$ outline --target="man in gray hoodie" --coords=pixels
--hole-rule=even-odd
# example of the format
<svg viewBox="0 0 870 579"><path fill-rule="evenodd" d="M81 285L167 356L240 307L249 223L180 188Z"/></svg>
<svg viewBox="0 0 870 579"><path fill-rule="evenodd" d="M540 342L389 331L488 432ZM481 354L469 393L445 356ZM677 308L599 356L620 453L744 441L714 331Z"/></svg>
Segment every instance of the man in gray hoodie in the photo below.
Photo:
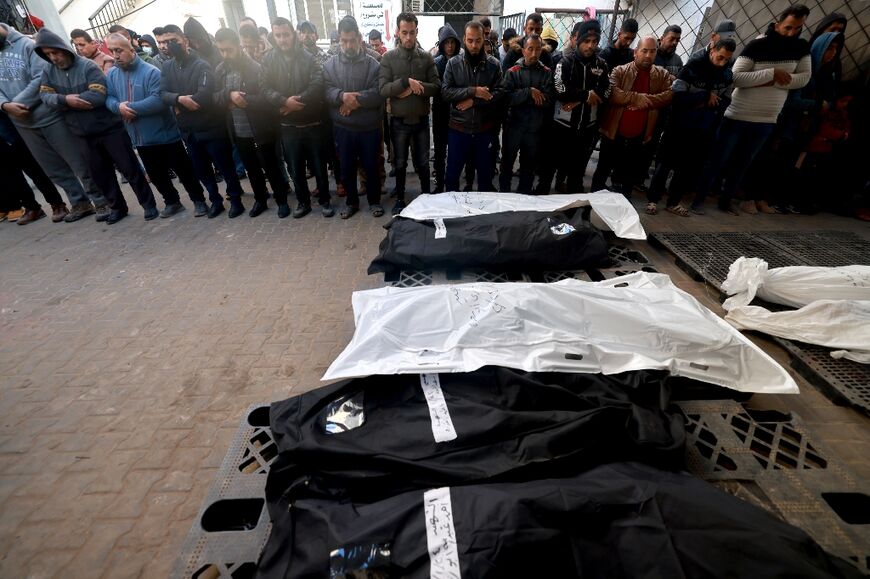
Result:
<svg viewBox="0 0 870 579"><path fill-rule="evenodd" d="M80 142L69 130L59 113L43 105L39 93L42 74L47 65L34 51L34 42L7 25L0 23L0 109L9 116L27 146L50 179L65 191L71 207L70 211L63 205L53 206L53 218L72 222L94 213L96 205L102 215L108 216L107 202L91 178L85 151Z"/></svg>

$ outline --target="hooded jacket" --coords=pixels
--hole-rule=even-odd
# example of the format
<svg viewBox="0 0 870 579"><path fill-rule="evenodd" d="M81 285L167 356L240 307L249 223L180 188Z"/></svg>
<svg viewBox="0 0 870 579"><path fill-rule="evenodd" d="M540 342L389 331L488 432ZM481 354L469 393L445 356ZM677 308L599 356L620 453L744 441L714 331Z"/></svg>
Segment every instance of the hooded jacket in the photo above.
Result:
<svg viewBox="0 0 870 579"><path fill-rule="evenodd" d="M636 103L637 94L632 89L638 73L636 62L632 62L615 68L611 73L611 95L601 123L600 132L609 139L615 139L623 113L626 107ZM649 110L643 142L650 142L657 123L660 109L666 107L671 103L673 95L671 88L674 77L663 68L653 64L650 70L649 92L644 95L652 102L652 106Z"/></svg>
<svg viewBox="0 0 870 579"><path fill-rule="evenodd" d="M72 64L65 70L51 64L44 70L39 89L40 97L45 105L59 111L73 134L84 137L102 135L123 129L120 119L106 108L107 86L105 77L98 66L93 61L79 56L70 49L69 44L48 29L44 28L37 35L35 46L36 53L48 62L48 58L44 54L43 49L48 48L63 50L72 57ZM87 110L81 110L68 107L66 101L66 95L76 95L92 104L94 108Z"/></svg>
<svg viewBox="0 0 870 579"><path fill-rule="evenodd" d="M111 69L107 75L107 93L106 106L113 114L120 115L120 104L125 101L137 114L136 119L131 122L124 122L124 126L135 147L166 144L180 141L181 137L175 116L170 108L161 99L161 73L157 68L136 57L127 69L117 66Z"/></svg>
<svg viewBox="0 0 870 579"><path fill-rule="evenodd" d="M263 143L275 142L278 137L279 117L274 107L265 99L260 82L262 74L260 65L241 50L238 62L224 61L219 64L215 73L215 104L225 117L228 131L232 136L232 118L230 92L235 89L245 93L247 107L243 110L250 125L256 139ZM228 81L228 76L231 71L239 72L241 82L238 88L230 88Z"/></svg>
<svg viewBox="0 0 870 579"><path fill-rule="evenodd" d="M196 50L200 57L210 64L214 71L221 61L220 53L214 45L211 35L207 31L202 24L194 18L190 16L184 24L183 29L185 36L196 41L198 47Z"/></svg>
<svg viewBox="0 0 870 579"><path fill-rule="evenodd" d="M845 15L834 11L833 13L826 15L817 25L809 41L810 45L814 44L818 37L825 32L825 29L831 24L835 22L841 22L844 27L843 34L845 34L848 21Z"/></svg>
<svg viewBox="0 0 870 579"><path fill-rule="evenodd" d="M417 46L409 50L399 46L384 54L381 60L379 79L379 90L382 97L390 99L390 116L403 119L406 124L417 124L430 113L430 99L437 94L441 87L441 83L432 55ZM423 83L424 90L422 95L411 94L402 99L396 98L409 87L409 77Z"/></svg>
<svg viewBox="0 0 870 579"><path fill-rule="evenodd" d="M211 140L225 138L226 132L222 113L214 104L215 83L213 70L209 64L199 56L195 50L191 49L183 59L171 59L165 62L161 69L161 91L164 104L175 108L179 129L185 137L191 134L202 140ZM184 95L189 95L201 107L197 110L192 111L179 104L178 99Z"/></svg>
<svg viewBox="0 0 870 579"><path fill-rule="evenodd" d="M380 67L376 60L362 50L355 58L348 57L343 51L326 61L323 72L326 100L334 125L351 131L372 131L381 127L383 119L383 99L380 94L378 85ZM342 97L345 92L359 92L358 100L360 107L347 116L341 115L339 111L342 104Z"/></svg>
<svg viewBox="0 0 870 579"><path fill-rule="evenodd" d="M453 28L450 24L445 24L439 32L438 54L434 60L439 79L443 84L443 79L447 64L451 57L449 57L445 54L444 47L445 42L450 39L454 39L457 44L457 53L458 55L462 44L458 36ZM446 124L449 114L449 103L444 100L440 90L434 95L432 103L433 120L436 116Z"/></svg>
<svg viewBox="0 0 870 579"><path fill-rule="evenodd" d="M502 83L503 76L500 64L496 58L485 54L481 48L481 59L476 63L472 62L468 51L453 57L448 61L441 90L443 99L450 104L450 127L461 132L476 134L494 129L502 111L502 105L505 95ZM494 98L488 101L474 96L474 87L487 87ZM455 105L469 98L473 98L473 106L461 112Z"/></svg>
<svg viewBox="0 0 870 579"><path fill-rule="evenodd" d="M593 55L589 58L584 58L579 51L573 50L558 61L554 73L554 84L557 102L554 113L554 121L575 130L595 125L599 119L599 106L591 106L586 103L590 92L596 93L603 103L607 101L611 94L609 72L606 63L599 55ZM568 112L562 110L561 104L580 101L581 105Z"/></svg>
<svg viewBox="0 0 870 579"><path fill-rule="evenodd" d="M522 51L527 37L523 36L522 38L512 39L509 44L509 48L502 64L503 71L506 71L516 63L523 55ZM553 70L554 64L550 50L542 50L540 57L541 63Z"/></svg>
<svg viewBox="0 0 870 579"><path fill-rule="evenodd" d="M711 62L707 51L696 57L692 57L682 69L672 85L673 99L669 127L676 131L709 132L715 129L717 121L728 102L723 96L733 81L733 74L729 66L717 67ZM718 107L707 107L710 93L715 93L722 98Z"/></svg>
<svg viewBox="0 0 870 579"><path fill-rule="evenodd" d="M43 72L49 66L34 50L34 42L7 25L0 23L0 25L7 33L6 43L0 52L0 104L14 102L27 106L31 112L26 118L17 118L10 115L10 119L17 128L41 128L60 121L61 117L58 111L43 105L39 91Z"/></svg>
<svg viewBox="0 0 870 579"><path fill-rule="evenodd" d="M264 56L261 68L262 73L260 85L264 97L278 112L290 96L299 96L305 107L299 110L280 117L280 125L301 127L321 122L324 103L324 90L322 69L298 41L292 55L288 60L281 50L276 48L267 52Z"/></svg>
<svg viewBox="0 0 870 579"><path fill-rule="evenodd" d="M532 66L527 65L524 57L508 70L503 80L503 88L509 103L507 122L510 127L519 129L531 133L537 133L543 128L551 110L555 94L553 86L553 71L538 61ZM541 91L547 99L542 106L536 106L530 92L533 87Z"/></svg>

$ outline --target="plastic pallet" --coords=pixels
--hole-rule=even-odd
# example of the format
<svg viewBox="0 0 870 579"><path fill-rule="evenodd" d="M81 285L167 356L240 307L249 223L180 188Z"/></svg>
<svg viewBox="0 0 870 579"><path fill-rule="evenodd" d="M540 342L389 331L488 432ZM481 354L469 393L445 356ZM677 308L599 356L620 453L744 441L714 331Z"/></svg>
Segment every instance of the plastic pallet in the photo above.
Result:
<svg viewBox="0 0 870 579"><path fill-rule="evenodd" d="M687 459L689 470L701 478L741 490L734 494L766 508L781 518L805 531L828 551L851 561L863 572L870 572L870 483L858 480L843 466L803 428L798 417L777 412L748 410L733 401L690 401L679 403L687 428Z"/></svg>
<svg viewBox="0 0 870 579"><path fill-rule="evenodd" d="M464 270L402 270L397 274L385 275L385 285L396 287L416 287L432 285L440 285L456 283L485 282L501 283L529 281L524 274L518 272L498 271L492 271L481 269L466 269Z"/></svg>
<svg viewBox="0 0 870 579"><path fill-rule="evenodd" d="M270 533L271 525L265 503L265 485L269 466L278 453L269 426L269 404L257 404L249 407L195 520L182 546L181 553L170 576L176 579L245 579L254 577L259 555Z"/></svg>

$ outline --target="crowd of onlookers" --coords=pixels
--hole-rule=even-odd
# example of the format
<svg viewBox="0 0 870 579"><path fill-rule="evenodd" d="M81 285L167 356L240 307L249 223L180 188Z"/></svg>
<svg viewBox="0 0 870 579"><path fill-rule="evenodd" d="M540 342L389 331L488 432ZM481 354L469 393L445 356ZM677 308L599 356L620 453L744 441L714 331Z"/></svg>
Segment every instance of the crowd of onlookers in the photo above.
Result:
<svg viewBox="0 0 870 579"><path fill-rule="evenodd" d="M95 213L97 220L115 224L129 213L117 174L132 188L148 220L185 211L174 178L187 193L196 216L216 217L227 209L230 219L244 214L243 179L253 188L252 218L268 210L270 195L280 218L306 216L315 199L324 218L334 216L333 195L345 198L338 210L342 219L357 213L362 195L376 218L385 212L381 202L387 174L395 178L393 215L404 208L409 156L424 193L469 189L540 194L584 191L587 165L596 147L601 148L589 191L647 192L646 214L656 214L663 198L665 210L682 217L706 212L705 197L716 193L720 210L732 214L836 210L868 219L867 170L860 160L866 137L866 87L843 82L840 58L847 21L839 13L825 17L808 40L801 37L809 9L799 3L786 8L764 32L737 52L736 27L730 19L717 23L709 43L684 62L677 53L682 30L669 25L660 37L638 37L638 22L626 18L613 42L601 48L601 26L595 18L577 21L564 44L538 13L528 15L522 34L507 28L499 39L488 18L468 22L460 32L445 24L431 50L420 47L415 14L403 13L396 18L395 47L389 50L377 30L362 34L352 16L341 20L326 52L312 23L275 18L269 31L246 17L237 30L222 27L212 35L192 17L181 27L171 23L140 36L116 24L103 39L76 28L67 40L44 28L32 39L0 23L0 157L6 185L0 194L0 218L25 224L46 216L30 185L37 187L51 207L51 220L71 222ZM153 188L164 201L159 211Z"/></svg>

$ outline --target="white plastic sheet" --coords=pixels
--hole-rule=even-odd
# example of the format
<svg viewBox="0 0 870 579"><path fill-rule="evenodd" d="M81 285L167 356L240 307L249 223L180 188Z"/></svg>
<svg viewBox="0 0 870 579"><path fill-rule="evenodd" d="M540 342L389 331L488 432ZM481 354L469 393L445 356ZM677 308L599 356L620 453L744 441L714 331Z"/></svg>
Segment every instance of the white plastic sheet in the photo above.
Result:
<svg viewBox="0 0 870 579"><path fill-rule="evenodd" d="M870 300L870 266L854 265L839 267L825 267L795 266L769 269L766 261L758 258L739 257L730 267L728 276L721 286L723 291L732 296L722 306L727 310L747 305L757 296L765 301L799 308L817 300Z"/></svg>
<svg viewBox="0 0 870 579"><path fill-rule="evenodd" d="M356 330L351 342L327 370L324 380L381 374L452 372L468 372L489 364L531 371L550 371L611 374L640 369L668 369L671 373L746 392L798 393L797 385L787 372L765 353L688 294L674 286L668 276L641 272L602 282L586 282L570 279L550 284L518 283L478 283L408 288L389 287L353 293L353 302Z"/></svg>
<svg viewBox="0 0 870 579"><path fill-rule="evenodd" d="M771 335L807 343L839 349L835 358L845 358L864 363L870 363L870 301L850 300L817 300L799 309L779 312L771 312L764 308L756 306L745 306L734 308L727 314L725 319L738 329L759 331Z"/></svg>
<svg viewBox="0 0 870 579"><path fill-rule="evenodd" d="M607 191L588 194L561 194L538 196L508 193L474 192L454 192L420 195L404 208L399 216L416 220L445 219L514 211L540 211L545 212L560 211L578 207L591 206L593 212L620 238L646 240L646 235L636 210L624 195Z"/></svg>

